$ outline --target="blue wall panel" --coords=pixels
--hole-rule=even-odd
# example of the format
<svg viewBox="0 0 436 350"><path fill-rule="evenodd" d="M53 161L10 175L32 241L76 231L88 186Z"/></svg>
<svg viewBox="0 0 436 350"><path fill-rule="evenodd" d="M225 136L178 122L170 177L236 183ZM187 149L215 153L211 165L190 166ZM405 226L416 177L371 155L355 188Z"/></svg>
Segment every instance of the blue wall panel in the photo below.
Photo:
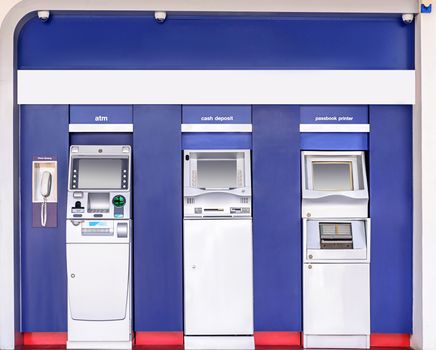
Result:
<svg viewBox="0 0 436 350"><path fill-rule="evenodd" d="M87 132L83 133L70 133L70 144L73 145L132 145L132 133L124 133L103 132L99 133L93 132Z"/></svg>
<svg viewBox="0 0 436 350"><path fill-rule="evenodd" d="M180 15L170 14L164 24L158 24L151 13L137 14L109 14L77 15L53 13L49 21L44 24L35 16L24 25L18 40L18 68L23 69L414 69L414 25L404 25L400 15L318 15L254 16Z"/></svg>
<svg viewBox="0 0 436 350"><path fill-rule="evenodd" d="M302 331L301 234L300 191L300 155L299 108L295 106L253 106L253 233L254 255L254 297L255 331Z"/></svg>
<svg viewBox="0 0 436 350"><path fill-rule="evenodd" d="M182 145L183 149L252 149L252 137L251 133L218 133L183 133L182 140Z"/></svg>
<svg viewBox="0 0 436 350"><path fill-rule="evenodd" d="M370 106L370 122L371 126L370 141L370 173L370 216L372 220L371 245L371 330L374 333L412 333L412 256L413 232L412 213L413 209L412 178L412 106Z"/></svg>
<svg viewBox="0 0 436 350"><path fill-rule="evenodd" d="M301 133L301 149L304 150L368 150L368 133L324 133L308 132L306 133Z"/></svg>
<svg viewBox="0 0 436 350"><path fill-rule="evenodd" d="M66 194L68 172L68 106L21 106L21 218L22 288L22 332L58 332L67 330L66 251L65 232ZM58 161L58 215L56 228L32 228L32 162L33 156L56 156Z"/></svg>
<svg viewBox="0 0 436 350"><path fill-rule="evenodd" d="M181 106L134 106L134 133L133 137L134 175L134 310L135 317L134 326L135 331L183 331L182 264L182 199Z"/></svg>

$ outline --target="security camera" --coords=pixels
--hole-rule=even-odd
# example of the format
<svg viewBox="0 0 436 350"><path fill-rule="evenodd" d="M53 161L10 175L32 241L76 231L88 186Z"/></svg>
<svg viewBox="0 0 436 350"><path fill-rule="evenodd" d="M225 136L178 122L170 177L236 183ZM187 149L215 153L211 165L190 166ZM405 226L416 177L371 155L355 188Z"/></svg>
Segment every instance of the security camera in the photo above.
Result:
<svg viewBox="0 0 436 350"><path fill-rule="evenodd" d="M167 15L168 14L164 11L156 11L154 14L154 16L155 20L159 23L161 23L165 22Z"/></svg>
<svg viewBox="0 0 436 350"><path fill-rule="evenodd" d="M406 24L410 24L412 23L414 19L414 15L412 14L403 14L402 17L403 22Z"/></svg>
<svg viewBox="0 0 436 350"><path fill-rule="evenodd" d="M49 20L50 16L50 11L38 11L38 18L43 22L47 22Z"/></svg>

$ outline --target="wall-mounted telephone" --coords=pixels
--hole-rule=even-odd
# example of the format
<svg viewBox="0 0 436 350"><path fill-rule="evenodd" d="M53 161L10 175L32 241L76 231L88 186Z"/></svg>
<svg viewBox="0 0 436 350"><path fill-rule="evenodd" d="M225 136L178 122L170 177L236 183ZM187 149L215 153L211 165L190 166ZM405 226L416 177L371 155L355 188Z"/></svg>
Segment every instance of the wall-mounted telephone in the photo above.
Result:
<svg viewBox="0 0 436 350"><path fill-rule="evenodd" d="M45 227L47 222L47 199L50 195L52 187L52 174L48 171L44 171L41 178L40 191L41 196L43 197L43 201L41 207L41 224L44 228Z"/></svg>
<svg viewBox="0 0 436 350"><path fill-rule="evenodd" d="M32 227L52 228L57 226L57 162L55 158L46 156L42 157L34 157L32 164L32 204L33 208Z"/></svg>

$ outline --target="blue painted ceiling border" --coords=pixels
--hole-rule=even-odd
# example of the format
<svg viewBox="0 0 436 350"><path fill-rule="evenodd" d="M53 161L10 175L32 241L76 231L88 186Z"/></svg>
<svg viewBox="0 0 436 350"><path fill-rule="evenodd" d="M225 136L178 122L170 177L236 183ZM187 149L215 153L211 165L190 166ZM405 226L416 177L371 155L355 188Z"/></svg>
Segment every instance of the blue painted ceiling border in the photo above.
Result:
<svg viewBox="0 0 436 350"><path fill-rule="evenodd" d="M326 14L276 15L212 15L204 14L192 15L170 14L164 24L157 23L151 13L94 13L89 14L65 13L54 13L48 22L43 23L35 16L23 24L17 43L18 54L17 69L218 69L402 69L414 69L414 24L404 25L400 15L370 15Z"/></svg>

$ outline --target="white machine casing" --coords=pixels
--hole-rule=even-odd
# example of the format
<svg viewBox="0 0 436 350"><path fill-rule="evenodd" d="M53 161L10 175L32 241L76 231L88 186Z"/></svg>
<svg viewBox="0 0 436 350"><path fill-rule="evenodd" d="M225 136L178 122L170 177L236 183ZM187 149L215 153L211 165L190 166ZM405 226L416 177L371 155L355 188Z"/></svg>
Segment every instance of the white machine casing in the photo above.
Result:
<svg viewBox="0 0 436 350"><path fill-rule="evenodd" d="M369 348L370 320L370 247L371 229L368 214L368 192L364 152L346 151L341 152L311 151L302 153L302 190L303 246L303 344L305 348ZM314 162L320 164L348 165L350 169L349 180L346 190L328 189L317 190L314 183L316 179L312 167ZM336 232L335 236L340 238L323 242L322 225L334 227L345 225L349 230L346 241ZM323 173L333 185L339 177L333 177L331 169Z"/></svg>
<svg viewBox="0 0 436 350"><path fill-rule="evenodd" d="M131 146L71 146L66 232L67 252L68 308L68 349L132 349L132 333L131 254L132 224L131 220L130 191ZM122 159L123 166L118 170L120 182L119 188L89 188L83 189L73 185L74 173L74 159ZM116 196L123 196L124 204L122 208L116 208L113 202ZM90 208L89 194L97 194L96 199ZM76 204L79 200L81 209L77 211Z"/></svg>
<svg viewBox="0 0 436 350"><path fill-rule="evenodd" d="M251 173L250 150L186 150L184 153L184 217L239 217L251 217ZM202 184L199 177L199 162L233 162L236 167L235 187L200 187Z"/></svg>
<svg viewBox="0 0 436 350"><path fill-rule="evenodd" d="M301 153L302 175L302 217L328 218L337 217L349 217L347 218L360 217L368 217L368 202L369 200L364 152L360 151L348 151L344 152L332 151L304 151ZM352 190L317 190L314 186L312 170L313 163L326 162L326 157L330 163L350 163L352 174L358 174L358 176L352 176Z"/></svg>
<svg viewBox="0 0 436 350"><path fill-rule="evenodd" d="M184 152L184 299L185 349L254 349L253 279L252 226L251 203L251 159L249 150L189 150ZM203 165L197 166L202 160L211 168L205 169ZM210 176L209 181L201 180L202 176ZM230 185L223 182L223 177ZM214 162L220 162L218 167ZM201 187L207 181L207 186ZM218 175L222 178L213 178Z"/></svg>

